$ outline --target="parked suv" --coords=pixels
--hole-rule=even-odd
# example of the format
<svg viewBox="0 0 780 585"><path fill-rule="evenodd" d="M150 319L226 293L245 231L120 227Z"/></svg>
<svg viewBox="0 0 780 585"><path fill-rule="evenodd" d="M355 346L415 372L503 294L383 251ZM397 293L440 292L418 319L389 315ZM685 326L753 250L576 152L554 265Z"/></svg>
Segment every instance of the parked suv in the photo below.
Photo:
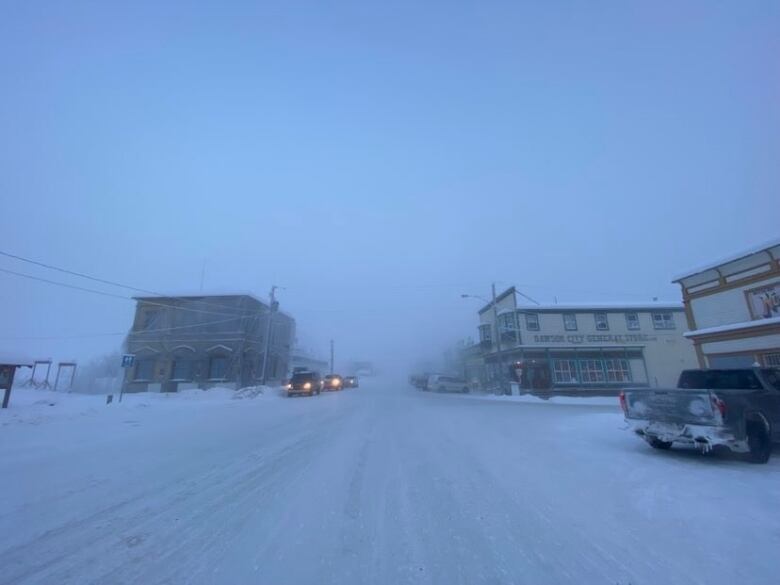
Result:
<svg viewBox="0 0 780 585"><path fill-rule="evenodd" d="M289 383L286 385L287 395L290 396L297 394L305 394L311 396L315 394L319 394L322 388L322 382L319 373L314 371L295 371Z"/></svg>
<svg viewBox="0 0 780 585"><path fill-rule="evenodd" d="M435 374L429 377L427 384L427 389L436 392L448 392L469 393L469 388L467 382L462 378L451 376Z"/></svg>

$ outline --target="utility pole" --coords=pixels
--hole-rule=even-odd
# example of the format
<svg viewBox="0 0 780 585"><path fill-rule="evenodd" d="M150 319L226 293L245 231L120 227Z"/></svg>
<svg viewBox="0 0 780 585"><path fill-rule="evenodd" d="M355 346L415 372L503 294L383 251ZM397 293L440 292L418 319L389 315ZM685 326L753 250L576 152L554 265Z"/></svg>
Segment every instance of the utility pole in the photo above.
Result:
<svg viewBox="0 0 780 585"><path fill-rule="evenodd" d="M270 293L270 302L265 337L265 345L263 363L261 377L261 381L262 385L266 385L267 379L267 365L269 357L271 328L272 326L272 320L273 314L276 310L275 291L279 287L272 285Z"/></svg>
<svg viewBox="0 0 780 585"><path fill-rule="evenodd" d="M495 283L492 283L491 289L492 295L492 307L496 345L498 355L499 373L499 377L498 377L500 392L502 394L506 393L504 386L505 374L504 367L504 363L501 346L501 340L498 319L498 315L496 303L496 294Z"/></svg>
<svg viewBox="0 0 780 585"><path fill-rule="evenodd" d="M330 339L330 374L334 373L334 340Z"/></svg>

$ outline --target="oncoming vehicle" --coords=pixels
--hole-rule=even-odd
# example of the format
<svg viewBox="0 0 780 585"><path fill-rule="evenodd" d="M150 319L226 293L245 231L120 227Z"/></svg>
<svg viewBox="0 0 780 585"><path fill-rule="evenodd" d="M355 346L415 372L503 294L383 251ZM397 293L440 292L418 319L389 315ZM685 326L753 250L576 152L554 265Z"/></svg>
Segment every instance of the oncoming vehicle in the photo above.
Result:
<svg viewBox="0 0 780 585"><path fill-rule="evenodd" d="M326 391L333 391L342 390L344 386L343 383L343 379L340 375L336 374L329 374L324 377L322 389Z"/></svg>
<svg viewBox="0 0 780 585"><path fill-rule="evenodd" d="M322 384L321 378L319 373L314 371L296 371L286 386L287 395L290 396L298 394L302 394L310 396L320 393Z"/></svg>
<svg viewBox="0 0 780 585"><path fill-rule="evenodd" d="M445 375L436 374L430 376L427 383L427 389L436 392L446 392L469 393L469 387L466 381L462 378Z"/></svg>
<svg viewBox="0 0 780 585"><path fill-rule="evenodd" d="M780 441L780 368L757 368L686 370L681 373L677 388L627 389L620 394L620 403L631 429L653 448L667 450L675 443L693 445L706 452L717 446L724 446L737 453L747 453L751 461L765 464L771 456L773 444Z"/></svg>
<svg viewBox="0 0 780 585"><path fill-rule="evenodd" d="M347 388L358 388L359 386L358 378L355 376L346 376L344 379L344 387Z"/></svg>

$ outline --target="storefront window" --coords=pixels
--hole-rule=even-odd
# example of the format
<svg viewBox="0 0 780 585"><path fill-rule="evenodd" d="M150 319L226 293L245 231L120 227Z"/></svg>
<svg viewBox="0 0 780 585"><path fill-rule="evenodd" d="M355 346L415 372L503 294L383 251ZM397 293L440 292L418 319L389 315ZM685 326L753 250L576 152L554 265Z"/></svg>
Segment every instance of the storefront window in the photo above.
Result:
<svg viewBox="0 0 780 585"><path fill-rule="evenodd" d="M605 375L601 360L579 360L580 371L583 383L603 383L605 380Z"/></svg>
<svg viewBox="0 0 780 585"><path fill-rule="evenodd" d="M631 382L631 374L628 361L624 359L607 359L604 363L607 376L607 381L612 382Z"/></svg>
<svg viewBox="0 0 780 585"><path fill-rule="evenodd" d="M764 365L772 367L780 367L780 353L770 353L764 355Z"/></svg>
<svg viewBox="0 0 780 585"><path fill-rule="evenodd" d="M576 364L575 360L555 359L557 360L553 360L553 377L555 383L560 384L578 383Z"/></svg>

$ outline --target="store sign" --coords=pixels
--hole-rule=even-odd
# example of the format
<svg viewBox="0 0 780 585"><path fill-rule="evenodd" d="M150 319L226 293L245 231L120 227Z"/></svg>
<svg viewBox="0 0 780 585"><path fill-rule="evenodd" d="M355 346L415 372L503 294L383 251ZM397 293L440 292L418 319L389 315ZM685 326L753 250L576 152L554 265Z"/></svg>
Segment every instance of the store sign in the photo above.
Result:
<svg viewBox="0 0 780 585"><path fill-rule="evenodd" d="M774 283L774 284L750 290L746 292L750 306L751 315L755 319L780 317L780 283Z"/></svg>
<svg viewBox="0 0 780 585"><path fill-rule="evenodd" d="M612 343L617 344L640 343L644 343L657 341L657 337L644 334L586 334L570 334L564 335L560 334L558 335L534 335L534 341L537 343L557 343L580 344L597 344Z"/></svg>

